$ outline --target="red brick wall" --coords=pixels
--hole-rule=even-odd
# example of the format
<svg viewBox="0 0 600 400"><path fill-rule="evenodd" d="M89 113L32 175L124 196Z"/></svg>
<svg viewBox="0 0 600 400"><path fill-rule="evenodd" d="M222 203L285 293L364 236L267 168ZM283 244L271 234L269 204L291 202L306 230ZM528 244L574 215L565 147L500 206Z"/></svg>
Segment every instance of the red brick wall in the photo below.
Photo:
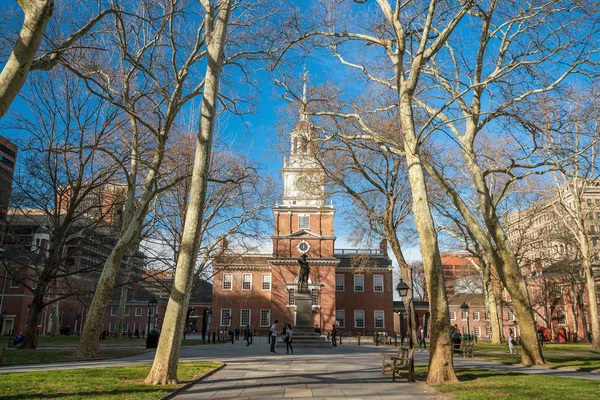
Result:
<svg viewBox="0 0 600 400"><path fill-rule="evenodd" d="M351 272L336 272L339 274L344 274L345 280L344 291L339 291L335 293L336 297L337 310L345 310L345 327L339 328L345 332L361 332L364 334L370 334L375 331L394 332L393 288L392 275L391 271L382 272L364 273L364 292L354 292L354 274ZM354 327L354 310L363 310L365 318L365 327L361 329ZM373 275L384 275L384 292L373 292ZM375 309L384 311L384 328L380 329L375 329L374 313ZM329 330L330 326L325 327Z"/></svg>

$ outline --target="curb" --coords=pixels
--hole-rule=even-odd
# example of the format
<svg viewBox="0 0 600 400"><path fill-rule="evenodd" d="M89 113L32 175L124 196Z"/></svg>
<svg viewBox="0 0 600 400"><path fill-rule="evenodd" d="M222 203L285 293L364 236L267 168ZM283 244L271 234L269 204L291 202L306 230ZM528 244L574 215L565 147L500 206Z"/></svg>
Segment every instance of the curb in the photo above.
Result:
<svg viewBox="0 0 600 400"><path fill-rule="evenodd" d="M209 377L227 366L224 362L222 365L207 373L175 390L159 399L160 400L169 400L173 398L180 393L190 388L201 381Z"/></svg>

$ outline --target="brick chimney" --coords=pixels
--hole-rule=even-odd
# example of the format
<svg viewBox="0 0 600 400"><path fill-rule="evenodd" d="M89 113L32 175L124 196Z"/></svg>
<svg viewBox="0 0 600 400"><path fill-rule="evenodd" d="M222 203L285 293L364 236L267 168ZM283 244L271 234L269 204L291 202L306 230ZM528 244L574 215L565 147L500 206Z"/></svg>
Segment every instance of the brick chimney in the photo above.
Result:
<svg viewBox="0 0 600 400"><path fill-rule="evenodd" d="M387 256L388 246L388 242L386 239L382 239L379 244L379 247L382 252L382 254Z"/></svg>

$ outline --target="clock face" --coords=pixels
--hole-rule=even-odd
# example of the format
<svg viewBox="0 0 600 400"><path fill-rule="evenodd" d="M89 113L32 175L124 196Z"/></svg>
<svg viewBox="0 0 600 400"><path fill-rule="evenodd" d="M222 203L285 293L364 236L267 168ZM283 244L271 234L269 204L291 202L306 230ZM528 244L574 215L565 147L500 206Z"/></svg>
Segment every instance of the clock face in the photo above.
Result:
<svg viewBox="0 0 600 400"><path fill-rule="evenodd" d="M310 248L309 244L303 241L298 245L298 249L303 253L306 253Z"/></svg>
<svg viewBox="0 0 600 400"><path fill-rule="evenodd" d="M309 182L307 178L305 177L301 177L297 179L295 184L297 189L300 191L305 192L307 192L309 188Z"/></svg>

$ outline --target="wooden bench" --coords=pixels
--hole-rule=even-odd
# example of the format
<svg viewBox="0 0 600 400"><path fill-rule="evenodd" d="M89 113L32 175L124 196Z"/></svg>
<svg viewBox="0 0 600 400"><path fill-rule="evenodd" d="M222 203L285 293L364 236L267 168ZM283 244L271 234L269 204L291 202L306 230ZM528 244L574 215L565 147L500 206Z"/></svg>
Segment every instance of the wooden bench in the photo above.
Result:
<svg viewBox="0 0 600 400"><path fill-rule="evenodd" d="M455 348L454 351L460 354L462 354L463 358L466 358L467 356L472 357L474 356L473 351L474 353L474 341L472 340L462 340L459 347Z"/></svg>
<svg viewBox="0 0 600 400"><path fill-rule="evenodd" d="M409 382L413 380L412 369L414 353L414 349L404 348L406 347L400 347L397 353L382 353L382 375L385 375L385 371L391 371L393 380L394 382L397 374L398 376L401 372L406 371L408 376L407 377Z"/></svg>

